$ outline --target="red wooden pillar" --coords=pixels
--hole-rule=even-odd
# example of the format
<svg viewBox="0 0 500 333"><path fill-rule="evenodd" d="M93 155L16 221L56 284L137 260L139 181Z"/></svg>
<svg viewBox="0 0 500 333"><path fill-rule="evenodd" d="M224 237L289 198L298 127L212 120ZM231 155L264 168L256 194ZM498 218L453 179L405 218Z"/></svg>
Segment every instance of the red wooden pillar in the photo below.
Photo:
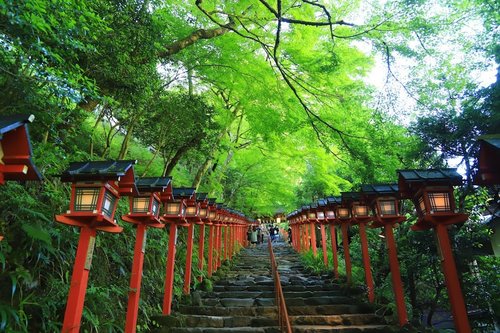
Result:
<svg viewBox="0 0 500 333"><path fill-rule="evenodd" d="M311 222L310 225L311 241L311 245L313 252L313 256L316 257L317 255L316 237L316 227L315 222Z"/></svg>
<svg viewBox="0 0 500 333"><path fill-rule="evenodd" d="M388 223L384 225L386 242L388 251L391 274L392 283L398 316L400 326L403 326L408 323L407 313L402 284L400 273L399 264L397 256L397 250L392 228L391 224Z"/></svg>
<svg viewBox="0 0 500 333"><path fill-rule="evenodd" d="M190 292L190 288L192 269L192 253L194 237L194 224L192 223L191 222L187 228L187 248L186 252L185 271L184 280L183 293L187 296Z"/></svg>
<svg viewBox="0 0 500 333"><path fill-rule="evenodd" d="M170 223L169 240L168 251L166 267L165 292L163 302L163 309L162 313L165 315L171 315L171 307L173 295L174 272L175 256L176 251L177 231L177 225L174 223Z"/></svg>
<svg viewBox="0 0 500 333"><path fill-rule="evenodd" d="M335 226L332 222L332 224L330 224L330 234L332 250L333 263L334 275L336 279L339 279L338 264L337 241Z"/></svg>
<svg viewBox="0 0 500 333"><path fill-rule="evenodd" d="M218 225L217 242L218 242L217 249L217 262L216 266L217 268L221 266L222 258L222 231L223 225L221 224Z"/></svg>
<svg viewBox="0 0 500 333"><path fill-rule="evenodd" d="M207 274L209 278L212 276L213 270L213 255L214 241L215 225L211 224L210 226L209 224L209 231L208 250L208 263Z"/></svg>
<svg viewBox="0 0 500 333"><path fill-rule="evenodd" d="M146 232L147 226L142 223L138 223L136 231L136 240L134 250L134 255L131 274L128 303L126 316L125 333L135 333L136 331L138 313L138 309L140 297L140 292L142 276L142 272L144 259L144 253L146 238Z"/></svg>
<svg viewBox="0 0 500 333"><path fill-rule="evenodd" d="M348 239L348 225L346 222L342 222L344 223L341 223L342 237L342 241L344 253L345 261L345 267L346 271L347 283L351 283L352 281L352 271L350 255Z"/></svg>
<svg viewBox="0 0 500 333"><path fill-rule="evenodd" d="M72 275L68 299L64 317L62 333L76 333L80 331L80 326L89 273L96 235L96 228L82 227L80 231L80 235Z"/></svg>
<svg viewBox="0 0 500 333"><path fill-rule="evenodd" d="M228 237L229 229L228 225L224 225L224 240L223 249L224 253L223 260L226 261L228 257L228 242L229 244Z"/></svg>
<svg viewBox="0 0 500 333"><path fill-rule="evenodd" d="M228 230L228 246L228 259L231 260L232 258L232 253L234 245L233 234L234 229L232 224L231 224L227 226Z"/></svg>
<svg viewBox="0 0 500 333"><path fill-rule="evenodd" d="M375 298L374 291L374 286L369 254L368 249L368 242L366 232L366 222L360 222L359 225L360 238L361 242L362 257L365 274L365 278L367 289L368 299L370 303L373 303Z"/></svg>
<svg viewBox="0 0 500 333"><path fill-rule="evenodd" d="M308 251L310 250L311 246L309 231L310 229L308 223L306 223L305 225L304 223L305 233L305 250Z"/></svg>
<svg viewBox="0 0 500 333"><path fill-rule="evenodd" d="M301 241L302 243L301 228L299 224L296 224L295 236L296 248L297 252L299 252L299 254L302 250Z"/></svg>
<svg viewBox="0 0 500 333"><path fill-rule="evenodd" d="M302 239L301 228L300 224L297 224L296 227L296 242L297 250L299 253L302 252Z"/></svg>
<svg viewBox="0 0 500 333"><path fill-rule="evenodd" d="M198 267L200 271L200 276L198 277L198 281L201 282L203 281L203 276L202 271L203 273L204 259L204 253L205 247L204 249L205 241L205 224L200 224L199 230L199 234L198 255Z"/></svg>
<svg viewBox="0 0 500 333"><path fill-rule="evenodd" d="M441 262L451 307L452 314L454 319L455 328L458 333L470 333L471 331L470 325L468 319L467 312L457 272L454 258L452 250L446 225L439 223L435 226L435 231L441 256Z"/></svg>
<svg viewBox="0 0 500 333"><path fill-rule="evenodd" d="M327 267L328 267L328 258L327 249L326 238L325 225L323 224L320 225L321 231L321 237L322 249L324 265Z"/></svg>

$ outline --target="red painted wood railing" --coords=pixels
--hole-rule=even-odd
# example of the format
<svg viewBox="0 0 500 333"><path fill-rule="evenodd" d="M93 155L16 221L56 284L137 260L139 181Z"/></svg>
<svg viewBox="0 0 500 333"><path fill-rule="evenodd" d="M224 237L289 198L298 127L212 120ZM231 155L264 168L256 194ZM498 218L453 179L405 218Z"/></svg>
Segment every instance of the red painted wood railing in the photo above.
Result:
<svg viewBox="0 0 500 333"><path fill-rule="evenodd" d="M281 332L292 333L292 330L284 296L281 284L279 273L270 238L268 238L268 245L270 256L273 277L275 290L276 303L278 310L278 320L280 324Z"/></svg>

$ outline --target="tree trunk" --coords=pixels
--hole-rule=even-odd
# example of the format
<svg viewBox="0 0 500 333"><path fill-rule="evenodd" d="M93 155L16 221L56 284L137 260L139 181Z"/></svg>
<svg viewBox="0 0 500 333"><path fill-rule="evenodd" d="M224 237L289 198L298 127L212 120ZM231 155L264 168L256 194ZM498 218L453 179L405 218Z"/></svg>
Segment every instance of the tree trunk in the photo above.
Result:
<svg viewBox="0 0 500 333"><path fill-rule="evenodd" d="M444 286L440 285L436 288L436 293L434 298L430 306L429 313L428 312L427 323L426 321L427 326L432 327L432 319L436 309L441 292Z"/></svg>
<svg viewBox="0 0 500 333"><path fill-rule="evenodd" d="M145 167L145 168L141 177L145 177L147 173L147 172L152 164L154 160L155 160L158 155L159 151L159 149L156 149L151 159L150 159Z"/></svg>
<svg viewBox="0 0 500 333"><path fill-rule="evenodd" d="M90 138L89 151L91 158L93 157L94 151L94 133L100 122L104 116L105 112L105 107L103 107L96 120L91 132Z"/></svg>
<svg viewBox="0 0 500 333"><path fill-rule="evenodd" d="M130 140L132 137L133 132L135 125L135 118L130 124L127 129L127 131L122 143L119 155L118 156L118 160L121 160L125 158L128 151L128 148Z"/></svg>
<svg viewBox="0 0 500 333"><path fill-rule="evenodd" d="M212 161L212 159L211 157L207 157L204 163L200 166L194 179L192 185L192 187L197 189L198 188L205 173L206 173L210 166Z"/></svg>
<svg viewBox="0 0 500 333"><path fill-rule="evenodd" d="M192 96L193 94L193 90L192 73L192 68L189 68L187 72L188 84L188 90L189 96Z"/></svg>
<svg viewBox="0 0 500 333"><path fill-rule="evenodd" d="M120 125L117 123L111 126L110 125L110 129L106 137L106 145L102 154L102 158L106 158L109 152L110 152L111 144L113 140L114 137L118 131L115 131L114 135L113 133L114 129Z"/></svg>
<svg viewBox="0 0 500 333"><path fill-rule="evenodd" d="M416 309L418 309L417 300L417 295L415 281L415 275L412 269L408 269L407 271L408 277L408 286L409 290L410 302L411 305L413 310L412 315L412 321L414 321L419 318L420 313L421 312Z"/></svg>
<svg viewBox="0 0 500 333"><path fill-rule="evenodd" d="M170 174L181 158L190 148L190 144L186 144L177 150L177 151L171 160L165 166L163 177L169 176Z"/></svg>

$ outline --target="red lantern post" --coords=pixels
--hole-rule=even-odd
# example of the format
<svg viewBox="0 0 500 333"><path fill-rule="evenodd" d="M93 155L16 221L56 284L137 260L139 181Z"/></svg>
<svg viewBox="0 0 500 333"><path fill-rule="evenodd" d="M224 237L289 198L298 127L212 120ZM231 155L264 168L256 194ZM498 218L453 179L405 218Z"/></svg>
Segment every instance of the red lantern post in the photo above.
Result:
<svg viewBox="0 0 500 333"><path fill-rule="evenodd" d="M200 208L199 215L199 219L197 223L199 226L199 231L198 254L198 267L200 274L198 277L198 281L202 283L203 277L204 256L205 244L205 226L209 221L209 200L206 193L200 193L196 195L199 202Z"/></svg>
<svg viewBox="0 0 500 333"><path fill-rule="evenodd" d="M313 203L314 204L308 205L303 207L303 210L306 212L307 216L306 220L309 225L310 229L310 241L313 253L314 258L315 257L317 256L316 235L316 227L317 215L316 217L317 204Z"/></svg>
<svg viewBox="0 0 500 333"><path fill-rule="evenodd" d="M174 272L178 225L183 226L188 226L189 224L186 219L186 202L191 196L187 195L183 195L183 189L177 189L173 188L172 195L165 203L165 210L164 214L161 218L162 222L170 224L169 229L169 241L166 268L165 289L162 310L163 315L170 315L173 296Z"/></svg>
<svg viewBox="0 0 500 333"><path fill-rule="evenodd" d="M186 210L185 219L188 223L187 228L187 239L186 258L185 265L184 280L183 293L186 295L190 294L190 289L192 270L192 257L194 237L194 230L195 224L199 219L200 210L200 206L199 202L197 202L195 190L194 188L180 188L175 190L177 190L180 196L186 200Z"/></svg>
<svg viewBox="0 0 500 333"><path fill-rule="evenodd" d="M327 248L326 235L325 224L327 220L326 219L326 209L327 203L326 199L319 199L317 202L317 207L316 214L318 223L320 223L321 235L321 241L323 257L324 264L327 268L328 266L328 257Z"/></svg>
<svg viewBox="0 0 500 333"><path fill-rule="evenodd" d="M134 177L133 166L137 161L100 161L96 162L88 162L70 163L69 169L64 172L61 177L62 181L73 183L71 193L70 207L66 214L56 215L55 218L57 222L81 228L80 235L71 281L62 330L62 333L79 332L87 285L89 272L91 264L97 230L114 233L118 233L123 230L115 221L114 216L118 200L121 195L132 195L137 194Z"/></svg>
<svg viewBox="0 0 500 333"><path fill-rule="evenodd" d="M207 269L207 274L210 279L213 273L213 258L214 242L214 238L216 228L214 223L216 219L217 213L217 208L215 203L215 199L209 199L209 215L208 222L205 224L209 226L208 254Z"/></svg>
<svg viewBox="0 0 500 333"><path fill-rule="evenodd" d="M130 283L125 329L125 333L135 333L137 324L138 309L142 276L147 230L148 227L163 228L164 224L159 220L161 203L161 196L166 194L170 196L172 191L171 184L171 178L163 177L149 177L136 179L136 184L139 194L130 197L130 210L129 214L122 216L122 220L136 225L136 238Z"/></svg>
<svg viewBox="0 0 500 333"><path fill-rule="evenodd" d="M32 151L28 130L28 124L34 120L34 115L16 115L14 116L4 117L0 118L0 185L3 185L6 180L21 181L40 181L42 178L31 159ZM0 241L4 238L0 233Z"/></svg>
<svg viewBox="0 0 500 333"><path fill-rule="evenodd" d="M406 220L404 216L400 215L399 208L399 197L397 185L388 184L390 185L364 185L362 188L363 196L368 204L371 206L374 213L372 227L374 228L383 227L385 232L386 246L387 246L393 291L395 299L398 318L400 326L404 326L408 323L408 319L404 295L403 286L401 280L396 244L394 239L393 228Z"/></svg>
<svg viewBox="0 0 500 333"><path fill-rule="evenodd" d="M354 192L344 192L342 195L342 200L351 210L352 218L351 220L353 224L358 224L360 236L362 254L362 258L365 275L365 281L367 288L367 294L369 302L373 303L375 298L373 278L371 270L370 259L368 249L368 242L366 232L366 224L372 220L368 206L361 201L360 193Z"/></svg>
<svg viewBox="0 0 500 333"><path fill-rule="evenodd" d="M462 185L462 176L453 169L430 169L428 170L399 170L399 187L402 197L411 199L415 205L419 218L416 224L412 226L412 230L423 230L434 229L438 245L444 275L456 331L460 333L471 333L471 328L468 319L466 307L463 296L447 229L449 225L465 222L468 218L467 214L456 213L453 186Z"/></svg>
<svg viewBox="0 0 500 333"><path fill-rule="evenodd" d="M342 243L344 252L345 266L346 271L347 283L352 283L352 266L351 262L349 245L348 230L350 223L351 217L350 210L346 207L338 207L336 212L337 220L340 221L342 234Z"/></svg>
<svg viewBox="0 0 500 333"><path fill-rule="evenodd" d="M338 262L337 239L336 231L335 228L335 224L337 221L335 213L337 207L340 203L340 198L336 197L329 197L325 199L327 203L326 212L326 221L330 226L330 234L332 251L334 275L335 279L339 279Z"/></svg>

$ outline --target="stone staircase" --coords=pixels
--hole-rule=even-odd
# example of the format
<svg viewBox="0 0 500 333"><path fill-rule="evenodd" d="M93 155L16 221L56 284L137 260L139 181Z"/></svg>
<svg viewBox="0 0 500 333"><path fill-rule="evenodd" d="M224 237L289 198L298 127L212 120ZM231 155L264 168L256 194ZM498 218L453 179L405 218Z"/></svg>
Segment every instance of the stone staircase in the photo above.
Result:
<svg viewBox="0 0 500 333"><path fill-rule="evenodd" d="M263 244L253 248L243 249L228 273L214 285L211 292L194 292L191 296L191 305L182 305L170 316L162 316L155 319L162 326L153 332L158 333L213 333L218 332L259 333L271 333L280 332L277 320L277 311L275 306L274 289L267 246ZM274 247L289 315L295 333L331 332L354 333L378 333L399 332L391 326L385 325L379 317L375 316L373 307L361 301L361 295L350 295L347 290L329 282L327 276L315 276L306 272L300 263L298 256L287 244L279 243Z"/></svg>

